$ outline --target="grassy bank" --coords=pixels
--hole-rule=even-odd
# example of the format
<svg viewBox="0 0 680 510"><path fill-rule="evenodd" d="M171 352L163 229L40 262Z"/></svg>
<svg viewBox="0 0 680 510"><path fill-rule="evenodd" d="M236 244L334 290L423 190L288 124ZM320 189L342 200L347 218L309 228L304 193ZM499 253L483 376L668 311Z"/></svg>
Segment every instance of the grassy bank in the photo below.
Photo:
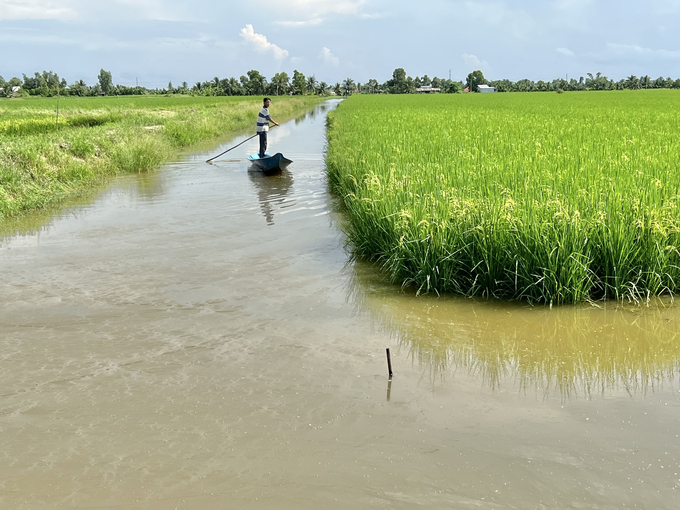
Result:
<svg viewBox="0 0 680 510"><path fill-rule="evenodd" d="M412 285L424 292L447 292L556 303L608 298L623 299L677 292L680 287L680 141L674 134L680 121L680 94L672 90L607 93L354 97L344 103L329 117L329 146L327 161L331 184L343 197L349 216L348 235L358 255L381 262L395 282Z"/></svg>
<svg viewBox="0 0 680 510"><path fill-rule="evenodd" d="M53 204L100 184L120 173L141 172L157 168L175 156L178 151L201 141L218 137L228 132L253 127L254 134L257 113L261 105L261 97L240 97L132 96L134 97L70 98L60 100L57 122L57 98L0 99L0 223L21 213ZM321 101L316 97L276 97L270 110L277 120L289 117Z"/></svg>

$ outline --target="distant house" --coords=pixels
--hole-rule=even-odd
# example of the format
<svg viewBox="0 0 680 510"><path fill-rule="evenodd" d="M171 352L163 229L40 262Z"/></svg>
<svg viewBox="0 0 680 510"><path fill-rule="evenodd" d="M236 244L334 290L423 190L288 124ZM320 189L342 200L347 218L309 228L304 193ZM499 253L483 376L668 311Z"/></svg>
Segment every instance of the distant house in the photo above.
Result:
<svg viewBox="0 0 680 510"><path fill-rule="evenodd" d="M441 92L441 88L439 88L433 87L429 85L426 85L416 88L416 92L419 93L439 93Z"/></svg>
<svg viewBox="0 0 680 510"><path fill-rule="evenodd" d="M481 84L477 86L480 93L491 93L495 92L495 88L485 84Z"/></svg>
<svg viewBox="0 0 680 510"><path fill-rule="evenodd" d="M21 88L20 86L12 86L10 94L6 96L9 97L15 97L19 95ZM4 87L0 87L0 95L6 95Z"/></svg>

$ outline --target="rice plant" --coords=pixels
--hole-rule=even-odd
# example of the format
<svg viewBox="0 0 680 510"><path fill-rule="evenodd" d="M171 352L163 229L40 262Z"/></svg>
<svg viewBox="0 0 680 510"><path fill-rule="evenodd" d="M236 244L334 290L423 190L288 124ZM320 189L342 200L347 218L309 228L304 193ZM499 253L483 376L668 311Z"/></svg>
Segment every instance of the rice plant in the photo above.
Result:
<svg viewBox="0 0 680 510"><path fill-rule="evenodd" d="M348 237L358 255L380 262L395 282L416 287L419 292L448 292L555 304L608 298L637 300L677 291L680 284L680 174L680 139L674 134L680 122L680 95L676 91L630 92L614 93L456 95L436 96L354 96L330 115L327 160L330 184L343 196L348 215Z"/></svg>

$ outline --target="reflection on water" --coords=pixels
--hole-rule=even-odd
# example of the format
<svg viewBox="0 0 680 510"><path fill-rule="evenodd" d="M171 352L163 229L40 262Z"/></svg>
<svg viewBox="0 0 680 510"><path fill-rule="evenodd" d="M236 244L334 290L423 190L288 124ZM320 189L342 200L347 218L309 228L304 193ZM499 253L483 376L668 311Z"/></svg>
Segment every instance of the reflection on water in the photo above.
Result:
<svg viewBox="0 0 680 510"><path fill-rule="evenodd" d="M152 201L165 195L167 191L167 185L162 172L154 171L139 174L132 182L132 187L128 190L131 197L140 201Z"/></svg>
<svg viewBox="0 0 680 510"><path fill-rule="evenodd" d="M400 343L409 349L414 359L429 366L433 379L462 370L481 378L492 388L497 390L511 383L523 392L532 387L548 396L555 393L564 398L618 391L643 395L664 385L674 384L680 372L680 309L670 301L658 300L644 307L614 303L558 307L530 307L524 304L451 297L414 296L385 283L370 264L359 262L354 265L350 294L356 306L366 309L397 337Z"/></svg>
<svg viewBox="0 0 680 510"><path fill-rule="evenodd" d="M295 125L299 124L306 120L312 120L319 114L324 118L328 109L328 105L324 103L317 107L299 116L295 120Z"/></svg>
<svg viewBox="0 0 680 510"><path fill-rule="evenodd" d="M291 172L286 169L277 174L268 176L264 174L260 171L251 167L249 171L249 177L256 190L262 213L266 219L267 225L274 225L274 214L277 209L281 209L292 207L296 204L296 200L287 196L293 185L293 177Z"/></svg>
<svg viewBox="0 0 680 510"><path fill-rule="evenodd" d="M106 184L102 186L84 190L80 195L23 214L0 223L0 245L16 236L32 236L48 230L56 221L68 217L80 217L86 214L94 207L98 198L110 197L118 193L122 193L125 199L134 202L146 202L153 201L166 194L166 185L163 173L158 171L152 171L143 173L118 177L114 185Z"/></svg>

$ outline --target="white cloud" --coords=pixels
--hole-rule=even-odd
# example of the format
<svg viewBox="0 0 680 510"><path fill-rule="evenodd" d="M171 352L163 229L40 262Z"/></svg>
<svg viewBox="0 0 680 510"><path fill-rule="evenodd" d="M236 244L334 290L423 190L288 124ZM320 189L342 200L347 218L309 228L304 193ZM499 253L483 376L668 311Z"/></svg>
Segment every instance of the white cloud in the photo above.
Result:
<svg viewBox="0 0 680 510"><path fill-rule="evenodd" d="M572 57L575 56L575 53L569 49L567 48L562 47L558 47L557 49L556 47L556 51L564 55Z"/></svg>
<svg viewBox="0 0 680 510"><path fill-rule="evenodd" d="M279 9L285 12L296 11L304 13L311 13L313 17L328 14L340 14L355 15L361 12L362 8L366 5L367 0L278 0L273 8Z"/></svg>
<svg viewBox="0 0 680 510"><path fill-rule="evenodd" d="M275 21L274 24L282 26L294 27L317 26L324 22L324 18L317 17L304 21Z"/></svg>
<svg viewBox="0 0 680 510"><path fill-rule="evenodd" d="M155 20L176 21L186 21L194 16L188 16L189 13L184 8L178 7L176 2L165 0L107 0L116 10L117 8L116 4L121 5L120 9L123 13L127 12L132 18L138 18Z"/></svg>
<svg viewBox="0 0 680 510"><path fill-rule="evenodd" d="M71 20L77 18L77 3L69 0L0 0L0 20L42 19L48 19Z"/></svg>
<svg viewBox="0 0 680 510"><path fill-rule="evenodd" d="M136 50L141 41L114 37L109 34L98 33L96 37L89 36L78 37L83 34L63 33L49 33L45 31L36 29L7 29L0 32L0 42L10 44L14 43L29 46L41 45L58 46L72 46L87 52L106 50ZM166 50L175 52L190 51L204 51L211 48L219 48L223 57L230 58L236 54L237 44L233 42L225 40L206 34L198 34L194 37L153 37L145 38L143 44L147 50Z"/></svg>
<svg viewBox="0 0 680 510"><path fill-rule="evenodd" d="M268 8L275 11L287 17L293 17L299 19L296 21L289 21L281 20L274 22L279 25L294 27L314 26L323 23L329 15L338 15L355 16L364 19L383 17L379 14L367 14L362 12L364 7L368 2L368 0L279 0Z"/></svg>
<svg viewBox="0 0 680 510"><path fill-rule="evenodd" d="M0 42L6 43L33 44L47 44L52 45L61 44L65 45L78 44L78 40L74 38L67 38L55 35L47 34L42 31L34 29L7 29L0 32Z"/></svg>
<svg viewBox="0 0 680 510"><path fill-rule="evenodd" d="M329 48L323 47L318 57L317 58L323 61L325 64L330 65L335 67L339 66L339 58L334 55Z"/></svg>
<svg viewBox="0 0 680 510"><path fill-rule="evenodd" d="M464 53L462 57L466 64L470 68L474 68L475 70L480 69L487 68L489 67L487 62L479 59L477 56Z"/></svg>
<svg viewBox="0 0 680 510"><path fill-rule="evenodd" d="M613 43L607 43L605 51L600 54L602 56L608 56L636 60L640 59L651 60L680 60L680 51L668 50L663 49L657 50L646 48L636 45L629 45Z"/></svg>
<svg viewBox="0 0 680 510"><path fill-rule="evenodd" d="M391 14L386 12L381 12L383 13L362 13L359 17L362 19L382 19L386 18L391 17Z"/></svg>
<svg viewBox="0 0 680 510"><path fill-rule="evenodd" d="M27 20L34 19L70 21L83 20L104 20L109 21L114 19L135 20L151 20L186 21L192 18L192 14L182 3L175 0L108 0L104 2L94 2L87 0L0 0L0 20Z"/></svg>
<svg viewBox="0 0 680 510"><path fill-rule="evenodd" d="M288 57L288 51L268 41L265 35L255 33L252 24L246 24L246 26L241 30L240 35L253 46L255 50L261 53L268 52L272 52L275 59L282 60Z"/></svg>

